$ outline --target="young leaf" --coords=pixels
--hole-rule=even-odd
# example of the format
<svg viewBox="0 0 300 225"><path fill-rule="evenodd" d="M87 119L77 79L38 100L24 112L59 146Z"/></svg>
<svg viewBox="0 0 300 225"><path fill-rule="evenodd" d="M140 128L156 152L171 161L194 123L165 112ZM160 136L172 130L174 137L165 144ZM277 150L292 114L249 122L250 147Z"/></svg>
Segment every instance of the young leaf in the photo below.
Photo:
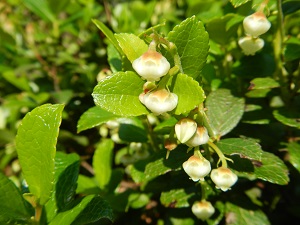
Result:
<svg viewBox="0 0 300 225"><path fill-rule="evenodd" d="M185 74L178 74L177 76L173 77L172 82L172 92L176 94L178 97L178 104L176 108L175 109L175 114L179 115L183 113L187 112L193 109L197 106L204 101L205 95L203 90L199 85L199 83L190 77Z"/></svg>
<svg viewBox="0 0 300 225"><path fill-rule="evenodd" d="M168 35L168 40L174 43L177 47L178 53L180 57L181 61L181 65L184 73L196 79L199 75L201 70L205 64L208 53L209 47L209 41L208 34L205 30L202 22L200 22L194 15L182 22L178 25L174 27L174 28Z"/></svg>
<svg viewBox="0 0 300 225"><path fill-rule="evenodd" d="M107 121L117 119L115 118L119 118L119 116L117 116L112 113L100 108L101 107L96 106L89 109L81 115L77 125L77 131L78 133L85 130L95 127L107 122Z"/></svg>
<svg viewBox="0 0 300 225"><path fill-rule="evenodd" d="M114 144L112 140L110 139L104 139L97 147L95 153L93 157L93 166L95 174L95 176L98 182L101 189L105 189L109 182L111 177L112 169L112 161Z"/></svg>
<svg viewBox="0 0 300 225"><path fill-rule="evenodd" d="M56 144L64 106L59 104L54 105L46 104L36 108L26 115L22 121L21 126L20 124L16 138L16 147L18 156L25 180L28 184L30 192L36 197L40 205L44 205L48 200L51 194L53 188L54 174L54 161L56 149Z"/></svg>
<svg viewBox="0 0 300 225"><path fill-rule="evenodd" d="M136 36L133 34L122 33L120 34L115 34L115 38L116 38L119 44L119 45L129 60L131 62L132 62L139 57L148 50L148 45L142 40L137 36Z"/></svg>
<svg viewBox="0 0 300 225"><path fill-rule="evenodd" d="M241 6L241 5L246 3L251 0L230 0L230 1L235 8Z"/></svg>
<svg viewBox="0 0 300 225"><path fill-rule="evenodd" d="M4 174L0 173L0 223L7 224L17 224L24 223L28 222L28 225L31 217L32 216L31 211L33 211L32 207L23 199L22 195L12 181L7 178Z"/></svg>
<svg viewBox="0 0 300 225"><path fill-rule="evenodd" d="M210 125L211 125L215 135L218 136L222 136L228 133L237 125L241 118L243 114L244 110L244 99L235 97L231 95L230 90L224 89L219 89L210 93L208 96L206 101L207 115L210 121Z"/></svg>
<svg viewBox="0 0 300 225"><path fill-rule="evenodd" d="M149 113L144 105L142 105L139 99L139 95L143 92L143 86L144 82L137 74L133 72L128 71L126 72L120 72L116 73L109 77L100 81L96 87L95 87L92 95L94 99L95 104L112 113L117 115L124 116L136 116Z"/></svg>

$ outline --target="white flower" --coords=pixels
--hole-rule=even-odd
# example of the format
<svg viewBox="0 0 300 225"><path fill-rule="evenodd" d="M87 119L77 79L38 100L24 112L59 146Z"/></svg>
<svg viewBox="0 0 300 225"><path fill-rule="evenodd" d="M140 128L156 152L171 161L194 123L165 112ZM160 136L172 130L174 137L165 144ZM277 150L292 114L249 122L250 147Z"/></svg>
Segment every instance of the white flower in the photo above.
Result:
<svg viewBox="0 0 300 225"><path fill-rule="evenodd" d="M152 92L144 93L140 94L139 98L142 103L152 112L156 115L159 115L169 111L171 111L177 106L178 102L178 97L175 93L171 93L165 89L161 89Z"/></svg>
<svg viewBox="0 0 300 225"><path fill-rule="evenodd" d="M183 118L176 123L175 128L175 132L178 140L182 143L184 143L190 139L195 133L197 129L197 124L194 120L187 118Z"/></svg>
<svg viewBox="0 0 300 225"><path fill-rule="evenodd" d="M184 143L190 147L195 147L200 145L205 144L208 142L209 138L208 133L206 128L202 126L198 127L194 135L187 141Z"/></svg>
<svg viewBox="0 0 300 225"><path fill-rule="evenodd" d="M239 45L242 49L245 55L253 55L258 51L263 48L264 44L264 43L263 39L257 38L253 38L248 36L240 39L238 43Z"/></svg>
<svg viewBox="0 0 300 225"><path fill-rule="evenodd" d="M157 81L163 76L167 74L170 69L170 64L164 56L163 56L159 53L153 50L149 50L141 56L135 60L133 61L132 65L135 70L142 78L147 80L148 81Z"/></svg>
<svg viewBox="0 0 300 225"><path fill-rule="evenodd" d="M216 185L216 188L220 189L223 191L231 190L229 189L235 184L238 179L237 175L233 173L230 169L224 167L220 167L216 169L213 169L210 176L212 180Z"/></svg>
<svg viewBox="0 0 300 225"><path fill-rule="evenodd" d="M193 155L186 161L182 164L182 166L184 170L190 177L194 182L196 182L200 180L203 181L205 176L209 174L211 170L211 167L210 162L203 157L199 158L199 157Z"/></svg>
<svg viewBox="0 0 300 225"><path fill-rule="evenodd" d="M214 214L215 210L211 203L205 200L201 200L203 201L198 201L194 202L193 206L192 207L192 211L193 213L197 218L202 220L202 221L206 220Z"/></svg>
<svg viewBox="0 0 300 225"><path fill-rule="evenodd" d="M244 18L243 22L243 26L246 34L255 37L257 37L265 33L270 29L271 25L271 24L267 19L265 15L261 12L257 12L253 14Z"/></svg>

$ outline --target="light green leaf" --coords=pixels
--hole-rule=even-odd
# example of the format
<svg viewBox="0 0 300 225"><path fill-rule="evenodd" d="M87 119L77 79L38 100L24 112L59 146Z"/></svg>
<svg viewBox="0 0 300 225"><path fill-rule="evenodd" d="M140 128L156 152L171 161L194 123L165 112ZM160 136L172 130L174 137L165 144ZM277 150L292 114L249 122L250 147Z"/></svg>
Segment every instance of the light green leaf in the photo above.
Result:
<svg viewBox="0 0 300 225"><path fill-rule="evenodd" d="M133 72L128 71L126 72L119 72L112 75L100 81L96 87L95 87L92 95L96 104L106 110L117 115L124 116L136 116L149 113L145 106L141 103L139 99L139 95L143 92L143 86L144 82L137 74Z"/></svg>
<svg viewBox="0 0 300 225"><path fill-rule="evenodd" d="M141 39L137 36L133 34L122 33L120 34L116 34L114 35L117 40L119 44L119 45L129 60L131 62L132 62L139 57L148 50L148 45Z"/></svg>
<svg viewBox="0 0 300 225"><path fill-rule="evenodd" d="M117 50L122 56L123 54L123 52L118 43L118 42L115 37L113 33L105 24L98 20L94 19L92 19L92 21L104 34Z"/></svg>
<svg viewBox="0 0 300 225"><path fill-rule="evenodd" d="M210 124L216 136L222 136L228 133L237 125L241 118L243 114L245 105L244 99L235 97L231 95L230 90L224 89L218 89L218 90L211 92L208 96L206 100L207 115L210 121Z"/></svg>
<svg viewBox="0 0 300 225"><path fill-rule="evenodd" d="M94 177L90 177L79 174L78 181L77 180L78 185L76 191L77 194L87 194L85 195L92 194L96 194L100 192L101 191L98 185L97 186L97 182Z"/></svg>
<svg viewBox="0 0 300 225"><path fill-rule="evenodd" d="M188 207L190 206L189 201L190 198L196 194L192 191L187 193L185 189L173 189L171 190L166 192L162 192L160 198L161 203L167 207L172 204L172 207L179 208ZM175 200L175 205L174 203Z"/></svg>
<svg viewBox="0 0 300 225"><path fill-rule="evenodd" d="M48 21L54 22L56 19L49 6L47 0L38 0L40 1L32 0L23 0L23 2L27 8L28 8L34 13L43 19L43 20Z"/></svg>
<svg viewBox="0 0 300 225"><path fill-rule="evenodd" d="M51 221L55 216L58 213L64 210L66 207L74 198L77 186L77 181L79 172L80 160L79 156L74 153L70 154L66 154L61 152L57 152L55 159L55 168L54 189L51 196L50 200L46 203L45 207L47 215L47 221Z"/></svg>
<svg viewBox="0 0 300 225"><path fill-rule="evenodd" d="M101 107L96 106L89 109L81 115L77 125L77 131L78 133L84 130L86 130L102 124L105 123L110 120L113 120L120 117L118 116L117 116L112 113L100 108Z"/></svg>
<svg viewBox="0 0 300 225"><path fill-rule="evenodd" d="M178 104L176 108L174 113L178 115L182 114L183 113L188 112L196 107L201 103L204 101L205 95L203 90L199 85L199 83L192 78L188 76L185 74L179 74L172 78L172 92L176 94L178 97ZM175 78L175 83L174 81Z"/></svg>
<svg viewBox="0 0 300 225"><path fill-rule="evenodd" d="M251 0L230 0L230 1L235 8L240 6L248 2L249 1Z"/></svg>
<svg viewBox="0 0 300 225"><path fill-rule="evenodd" d="M289 158L288 158L292 165L300 172L300 153L299 148L300 150L300 144L299 144L295 142L290 142L292 143L288 143L287 145L289 156Z"/></svg>
<svg viewBox="0 0 300 225"><path fill-rule="evenodd" d="M28 184L30 191L37 199L40 205L44 205L48 200L51 194L53 188L54 174L54 161L56 149L56 144L64 106L59 104L54 105L46 104L36 108L27 114L22 121L21 126L20 124L16 138L16 147L20 163L23 173L25 179Z"/></svg>
<svg viewBox="0 0 300 225"><path fill-rule="evenodd" d="M113 214L111 209L107 202L105 201L101 198L93 195L90 195L78 200L76 205L72 208L68 210L62 212L58 214L57 215L49 224L50 225L68 225L73 224L71 225L80 224L85 224L98 221L98 220L102 218L106 218L112 221L113 219Z"/></svg>
<svg viewBox="0 0 300 225"><path fill-rule="evenodd" d="M5 175L0 172L0 223L6 224L10 221L12 225L14 221L17 224L22 224L27 222L29 225L29 221L32 215L33 209L23 198L21 193L20 192L11 180L8 179Z"/></svg>
<svg viewBox="0 0 300 225"><path fill-rule="evenodd" d="M273 114L276 119L280 122L288 126L298 128L296 129L300 129L300 114L298 109L288 108L290 109L281 109L273 111Z"/></svg>
<svg viewBox="0 0 300 225"><path fill-rule="evenodd" d="M202 22L200 22L194 15L182 22L178 25L174 27L174 28L168 35L168 40L172 42L176 45L181 62L181 65L184 73L196 79L200 74L202 68L204 67L208 53L209 47L209 41L208 34L205 30Z"/></svg>
<svg viewBox="0 0 300 225"><path fill-rule="evenodd" d="M256 78L251 81L250 82L250 87L248 88L249 90L260 89L264 89L275 88L280 87L280 84L272 78L268 77L264 77L266 78Z"/></svg>
<svg viewBox="0 0 300 225"><path fill-rule="evenodd" d="M114 145L113 141L110 139L105 139L99 143L96 149L95 153L93 157L93 166L95 174L96 179L98 182L101 189L105 189L109 182L111 177L112 169L112 161Z"/></svg>

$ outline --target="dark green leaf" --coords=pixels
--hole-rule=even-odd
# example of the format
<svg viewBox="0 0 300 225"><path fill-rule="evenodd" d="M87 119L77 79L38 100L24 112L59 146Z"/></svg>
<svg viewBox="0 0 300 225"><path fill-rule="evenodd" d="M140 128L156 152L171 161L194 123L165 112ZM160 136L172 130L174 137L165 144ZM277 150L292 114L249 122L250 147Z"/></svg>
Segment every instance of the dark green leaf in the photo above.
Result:
<svg viewBox="0 0 300 225"><path fill-rule="evenodd" d="M121 119L119 120L120 124L119 131L119 136L121 140L129 142L147 142L148 139L146 130L145 129L141 121L137 119L133 118L131 119Z"/></svg>

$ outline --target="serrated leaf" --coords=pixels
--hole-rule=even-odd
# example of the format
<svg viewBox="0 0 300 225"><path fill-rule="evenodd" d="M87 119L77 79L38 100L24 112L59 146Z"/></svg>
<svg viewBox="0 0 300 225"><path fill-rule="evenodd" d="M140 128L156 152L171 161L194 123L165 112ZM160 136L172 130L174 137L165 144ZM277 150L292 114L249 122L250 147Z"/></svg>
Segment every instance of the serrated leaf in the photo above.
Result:
<svg viewBox="0 0 300 225"><path fill-rule="evenodd" d="M172 92L176 94L178 97L178 104L176 108L174 113L177 115L190 111L196 107L201 103L204 101L205 95L203 90L197 81L185 74L179 74L172 78ZM175 78L175 83L174 81Z"/></svg>
<svg viewBox="0 0 300 225"><path fill-rule="evenodd" d="M27 8L28 8L34 13L43 19L43 20L48 21L54 22L56 19L49 6L47 0L38 0L40 1L32 0L23 0L23 2Z"/></svg>
<svg viewBox="0 0 300 225"><path fill-rule="evenodd" d="M250 87L247 89L251 90L260 89L264 89L275 88L280 87L280 84L272 78L268 77L264 77L266 78L256 78L251 81L250 82Z"/></svg>
<svg viewBox="0 0 300 225"><path fill-rule="evenodd" d="M287 109L281 109L273 111L273 115L277 120L283 124L288 125L286 126L294 127L298 129L300 129L300 117L299 110L291 108Z"/></svg>
<svg viewBox="0 0 300 225"><path fill-rule="evenodd" d="M120 34L115 34L115 38L116 38L122 50L129 60L131 62L132 62L139 57L148 50L148 45L141 39L137 36L133 34L122 33Z"/></svg>
<svg viewBox="0 0 300 225"><path fill-rule="evenodd" d="M113 155L114 143L111 139L103 139L98 145L94 154L93 159L93 166L95 174L96 179L101 189L105 189L109 182L111 177L112 169L112 159Z"/></svg>
<svg viewBox="0 0 300 225"><path fill-rule="evenodd" d="M172 207L180 208L184 207L188 207L190 206L189 201L190 198L196 194L193 192L187 193L185 189L173 189L171 190L166 192L162 192L160 198L161 203L167 207L172 204ZM174 203L175 201L175 205Z"/></svg>
<svg viewBox="0 0 300 225"><path fill-rule="evenodd" d="M289 156L288 158L291 164L300 172L300 153L299 148L300 150L300 144L299 144L295 142L290 142L292 143L288 143L287 145Z"/></svg>
<svg viewBox="0 0 300 225"><path fill-rule="evenodd" d="M45 207L47 215L47 221L51 221L55 216L58 213L64 210L69 203L73 200L76 192L78 175L79 173L80 159L78 155L74 153L70 154L66 154L61 152L57 152L55 159L55 177L54 181L55 185L50 200L46 203Z"/></svg>
<svg viewBox="0 0 300 225"><path fill-rule="evenodd" d="M251 0L230 0L230 1L235 8L240 6L248 2L249 1Z"/></svg>
<svg viewBox="0 0 300 225"><path fill-rule="evenodd" d="M73 224L71 225L80 224L85 224L91 222L95 222L102 218L106 218L112 221L113 219L113 214L111 209L107 202L105 201L101 198L93 195L90 195L78 200L76 205L72 208L63 212L59 213L49 224L50 225L68 225Z"/></svg>
<svg viewBox="0 0 300 225"><path fill-rule="evenodd" d="M77 125L77 131L78 133L85 130L95 127L107 122L107 121L112 120L119 118L119 116L115 115L114 114L103 109L97 106L96 106L89 109L81 115Z"/></svg>
<svg viewBox="0 0 300 225"><path fill-rule="evenodd" d="M206 100L207 115L210 121L210 124L216 136L222 136L228 133L237 125L241 118L243 114L245 105L244 99L235 97L231 95L230 90L224 89L218 89L218 90L211 92L208 96Z"/></svg>
<svg viewBox="0 0 300 225"><path fill-rule="evenodd" d="M56 144L64 106L59 104L54 105L46 104L36 108L30 112L24 117L20 126L19 126L16 138L16 147L18 156L25 180L28 184L30 191L37 199L40 205L44 205L48 200L51 194L53 188L54 174L54 161L56 149Z"/></svg>
<svg viewBox="0 0 300 225"><path fill-rule="evenodd" d="M181 61L181 65L184 73L191 77L196 78L200 75L201 69L204 67L208 53L209 47L209 42L208 33L206 32L202 22L201 22L194 16L192 16L179 24L179 25L175 26L173 30L169 33L167 37L169 41L175 43Z"/></svg>
<svg viewBox="0 0 300 225"><path fill-rule="evenodd" d="M8 179L5 175L0 172L0 223L2 222L6 224L8 224L8 222L15 223L29 223L29 221L32 215L33 209L30 205L26 203L21 193L11 180Z"/></svg>
<svg viewBox="0 0 300 225"><path fill-rule="evenodd" d="M139 95L143 92L143 86L144 82L137 74L133 72L128 71L126 72L119 72L112 75L100 81L96 87L95 87L92 95L94 99L95 104L108 111L117 115L124 116L136 116L149 113L145 106L141 103L139 99Z"/></svg>

